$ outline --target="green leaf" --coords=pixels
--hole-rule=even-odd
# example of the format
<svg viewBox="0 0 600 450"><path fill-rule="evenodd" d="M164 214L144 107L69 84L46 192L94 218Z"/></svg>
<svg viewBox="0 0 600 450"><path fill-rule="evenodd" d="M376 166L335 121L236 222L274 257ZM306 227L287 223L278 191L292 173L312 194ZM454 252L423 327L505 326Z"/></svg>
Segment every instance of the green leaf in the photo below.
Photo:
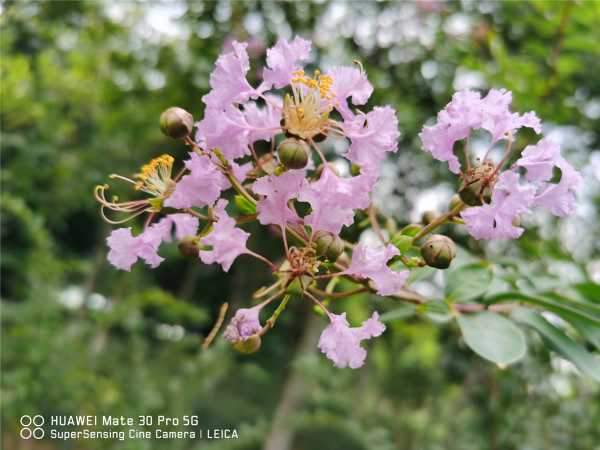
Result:
<svg viewBox="0 0 600 450"><path fill-rule="evenodd" d="M489 312L476 313L478 314L459 315L457 319L459 325L466 343L474 352L486 359L500 365L507 365L516 362L524 356L526 351L526 344L523 332L510 320L500 315Z"/></svg>
<svg viewBox="0 0 600 450"><path fill-rule="evenodd" d="M508 292L489 297L486 301L490 303L496 303L506 301L519 301L534 304L558 315L562 318L570 322L579 321L589 324L591 326L600 327L600 316L596 310L597 306L592 304L587 305L581 302L569 301L568 300L558 301L539 296L533 296L524 294L517 292Z"/></svg>
<svg viewBox="0 0 600 450"><path fill-rule="evenodd" d="M583 347L571 339L560 329L552 325L539 314L531 310L524 308L519 308L514 310L512 316L517 320L530 326L540 334L550 347L565 358L571 361L583 372L600 382L600 357L589 352Z"/></svg>
<svg viewBox="0 0 600 450"><path fill-rule="evenodd" d="M392 237L391 242L400 252L400 253L404 254L412 247L413 237L409 236L399 233L397 233Z"/></svg>
<svg viewBox="0 0 600 450"><path fill-rule="evenodd" d="M462 302L466 302L482 296L487 290L493 280L493 272L491 267L488 263L482 262L478 262L463 266L457 269L446 272L446 282L445 291L446 299L450 301Z"/></svg>
<svg viewBox="0 0 600 450"><path fill-rule="evenodd" d="M444 323L450 321L452 318L452 312L446 302L439 300L434 300L418 305L417 310L420 313L424 314L428 318L433 321L439 323Z"/></svg>
<svg viewBox="0 0 600 450"><path fill-rule="evenodd" d="M234 201L236 206L240 212L245 215L249 215L256 214L256 205L251 202L243 196L239 194L235 196Z"/></svg>
<svg viewBox="0 0 600 450"><path fill-rule="evenodd" d="M415 305L411 304L406 304L385 313L380 316L380 321L385 323L410 317L415 314Z"/></svg>

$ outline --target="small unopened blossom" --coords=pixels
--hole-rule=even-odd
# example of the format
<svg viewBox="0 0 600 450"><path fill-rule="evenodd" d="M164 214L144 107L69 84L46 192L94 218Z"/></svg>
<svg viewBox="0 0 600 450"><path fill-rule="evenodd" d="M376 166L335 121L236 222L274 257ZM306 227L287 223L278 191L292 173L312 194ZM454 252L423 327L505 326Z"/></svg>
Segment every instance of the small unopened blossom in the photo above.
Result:
<svg viewBox="0 0 600 450"><path fill-rule="evenodd" d="M223 337L230 342L235 343L240 341L244 341L261 331L262 327L259 320L259 315L260 311L264 305L260 304L250 308L239 308L224 331Z"/></svg>
<svg viewBox="0 0 600 450"><path fill-rule="evenodd" d="M246 245L249 234L235 226L235 220L227 215L225 208L228 202L222 199L217 202L215 209L215 213L219 220L213 224L211 232L200 240L202 244L212 246L211 250L201 250L199 253L200 259L206 264L219 263L225 272L228 272L234 260L240 255L248 252Z"/></svg>
<svg viewBox="0 0 600 450"><path fill-rule="evenodd" d="M380 246L370 246L361 242L354 249L352 255L352 261L349 267L343 273L361 278L368 278L372 280L377 291L380 295L385 296L393 294L403 287L406 280L409 275L409 270L399 271L393 271L387 264L390 259L400 254L399 250L394 245Z"/></svg>
<svg viewBox="0 0 600 450"><path fill-rule="evenodd" d="M325 330L321 334L318 345L319 349L339 368L349 367L355 369L363 365L368 352L361 345L361 341L380 336L385 330L385 325L379 321L379 316L377 312L374 312L372 317L363 322L362 326L354 328L350 327L346 317L346 312L339 315L329 313L328 316L331 322Z"/></svg>

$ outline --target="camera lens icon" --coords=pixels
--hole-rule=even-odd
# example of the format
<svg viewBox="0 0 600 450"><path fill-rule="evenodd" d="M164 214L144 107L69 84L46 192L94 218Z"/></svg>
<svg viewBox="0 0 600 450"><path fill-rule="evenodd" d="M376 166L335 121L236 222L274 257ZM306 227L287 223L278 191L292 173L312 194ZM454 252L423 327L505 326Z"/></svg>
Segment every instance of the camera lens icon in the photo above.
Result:
<svg viewBox="0 0 600 450"><path fill-rule="evenodd" d="M44 430L41 428L45 421L42 415L37 415L33 416L25 415L20 417L20 423L22 427L20 431L20 437L25 440L33 438L38 440L43 438L45 434Z"/></svg>

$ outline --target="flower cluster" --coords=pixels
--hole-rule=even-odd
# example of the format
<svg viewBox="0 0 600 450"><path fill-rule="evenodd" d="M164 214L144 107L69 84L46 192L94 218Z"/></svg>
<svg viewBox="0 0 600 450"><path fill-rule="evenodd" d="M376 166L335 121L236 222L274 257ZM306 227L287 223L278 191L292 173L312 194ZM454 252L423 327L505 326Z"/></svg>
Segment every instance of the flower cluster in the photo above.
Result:
<svg viewBox="0 0 600 450"><path fill-rule="evenodd" d="M545 208L555 215L561 217L568 215L574 208L575 192L581 181L581 176L561 155L559 146L547 138L541 139L537 144L527 146L511 167L502 170L515 152L513 146L517 131L523 127L531 128L538 134L542 132L540 119L532 111L521 115L509 110L513 95L509 91L492 89L484 98L477 92L466 90L455 93L450 103L438 114L437 121L433 126L425 126L420 135L425 150L431 153L434 158L448 163L449 169L461 178L460 198L466 207L460 214L470 234L476 239L514 239L520 237L524 230L519 224L521 215L531 212L532 208L539 206ZM474 161L468 146L470 134L477 129L487 130L491 138L491 143L483 158ZM502 141L506 142L504 154L497 163L488 157L495 145ZM455 153L455 143L465 139L463 165ZM559 179L554 175L557 169L559 173Z"/></svg>
<svg viewBox="0 0 600 450"><path fill-rule="evenodd" d="M367 102L373 90L360 64L307 74L302 66L310 57L310 41L297 37L291 41L283 39L267 51L266 66L262 72L262 81L256 88L247 80L250 64L244 43L233 42L231 51L220 56L210 77L210 91L202 99L205 105L204 118L197 123L194 140L189 135L188 113L177 108L168 109L160 120L163 131L175 138L183 138L191 150L182 170L177 175L172 174L173 159L166 154L144 166L140 175L131 179L118 175L112 177L133 183L135 188L149 194L150 198L122 203L106 198L107 186L98 186L96 193L106 219L106 209L130 214L130 218L145 213L149 215L142 233L134 237L130 228L116 229L107 240L110 250L108 259L117 268L129 270L139 257L154 268L164 260L158 254L160 243L170 240L173 225L178 239L186 237L204 264L218 263L227 272L238 256L245 254L265 262L279 280L269 290L275 294L254 307L238 309L223 336L235 344L263 335L272 324L261 326L258 313L275 299L286 296L290 285L299 279L302 295L321 307L331 322L323 333L319 347L338 366L360 367L367 353L359 344L363 340L380 335L385 328L376 313L360 328L351 328L345 318L329 311L320 297L319 281L342 275L382 295L391 295L403 287L409 271L395 271L387 264L400 253L394 246L358 244L351 252L354 257L340 257L346 246L338 235L354 223L357 212L371 207L370 193L377 182L380 165L388 153L397 151L399 132L394 110L389 106L379 106L368 112L355 109ZM276 263L247 248L249 234L237 225L251 220L279 228L282 237L284 262ZM326 159L320 144L327 139L344 139L348 144L344 156L353 167L353 176L342 176ZM243 203L249 211L234 218L226 210L230 191L236 192L236 204ZM298 202L309 204L309 210L299 213ZM177 210L154 223L155 218L168 210ZM207 224L199 230L201 221Z"/></svg>
<svg viewBox="0 0 600 450"><path fill-rule="evenodd" d="M233 42L231 51L220 56L210 77L210 90L202 99L206 108L203 119L194 124L192 115L179 108L168 108L161 117L161 130L172 138L180 139L190 148L189 157L178 172L173 171L174 159L167 154L154 159L132 178L111 175L149 196L126 202L107 197L108 184L96 187L95 195L101 206L102 217L116 225L145 214L144 229L135 237L131 228L116 228L107 239L109 263L127 272L140 258L154 269L163 261L158 248L175 234L183 253L196 255L205 264L219 263L226 273L241 254L257 259L269 268L275 279L273 285L259 289L253 296L260 303L237 310L222 335L237 349L246 353L258 350L262 337L272 328L293 293L314 303L329 321L317 346L338 367L362 367L367 354L360 342L380 335L386 330L376 311L359 327L351 327L344 314L330 312L330 300L369 291L384 297L410 293L405 286L410 268L423 265L446 269L456 253L452 240L436 234L420 247L423 258L405 255L406 249L418 249L417 242L443 221L439 220L421 229L400 230L389 241L379 227L377 210L372 206L371 193L378 180L381 162L398 148L399 131L395 112L391 106L377 106L366 113L357 108L368 102L373 90L360 63L323 72L315 69L310 76L302 65L310 59L311 43L299 37L290 41L282 39L268 51L261 82L255 87L246 79L251 66L244 43ZM476 238L518 237L522 231L514 220L539 204L557 215L566 215L572 208L574 191L581 177L560 155L559 147L545 139L527 148L509 170L500 171L510 155L515 132L525 125L541 132L539 119L532 113L521 115L509 112L510 93L493 90L484 98L472 91L459 92L438 116L438 122L420 133L425 149L461 176L460 203L443 220L454 218L460 212L469 232ZM476 127L489 131L493 145L502 140L508 141L505 157L496 164L485 156L481 163L472 164L467 148L463 169L454 151L455 142L467 139ZM240 227L255 220L281 234L282 260L274 262L248 247L249 233ZM382 243L349 243L340 237L359 217L372 226ZM325 157L324 140L343 140L346 144L345 158L352 174L344 177ZM332 292L333 281L344 278L355 286L345 292ZM279 299L278 307L262 325L260 312ZM127 214L123 219L108 218L107 210ZM555 167L561 171L560 181L554 181Z"/></svg>

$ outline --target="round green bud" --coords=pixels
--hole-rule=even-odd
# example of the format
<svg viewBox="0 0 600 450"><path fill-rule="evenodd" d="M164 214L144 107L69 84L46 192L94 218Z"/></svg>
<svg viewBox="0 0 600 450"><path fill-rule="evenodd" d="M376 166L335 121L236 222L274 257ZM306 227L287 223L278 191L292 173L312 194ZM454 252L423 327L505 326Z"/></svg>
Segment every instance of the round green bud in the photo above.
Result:
<svg viewBox="0 0 600 450"><path fill-rule="evenodd" d="M480 179L468 184L464 184L459 191L460 200L469 206L479 206L485 203L491 203L492 186L483 179Z"/></svg>
<svg viewBox="0 0 600 450"><path fill-rule="evenodd" d="M460 196L458 194L454 194L450 199L449 206L450 210L452 210L457 207L460 203L462 203Z"/></svg>
<svg viewBox="0 0 600 450"><path fill-rule="evenodd" d="M261 338L258 334L254 334L245 340L240 340L234 343L233 346L238 352L245 354L250 354L254 353L258 351L261 345Z"/></svg>
<svg viewBox="0 0 600 450"><path fill-rule="evenodd" d="M174 139L181 139L189 135L192 131L194 124L194 120L192 115L184 109L177 107L172 107L165 110L160 117L160 124L161 130L165 135Z"/></svg>
<svg viewBox="0 0 600 450"><path fill-rule="evenodd" d="M344 251L344 243L340 237L331 233L323 231L316 232L316 239L315 239L317 247L316 250L318 255L326 257L330 261L335 262Z"/></svg>
<svg viewBox="0 0 600 450"><path fill-rule="evenodd" d="M434 234L429 237L423 244L421 247L421 254L427 265L431 267L442 269L448 268L452 260L456 255L456 247L454 243L451 239L444 235Z"/></svg>
<svg viewBox="0 0 600 450"><path fill-rule="evenodd" d="M428 210L430 211L425 211L422 215L422 220L421 220L424 225L428 225L432 222L438 217L438 213L436 211Z"/></svg>
<svg viewBox="0 0 600 450"><path fill-rule="evenodd" d="M303 168L307 165L310 152L310 147L305 141L294 138L288 138L281 142L278 148L279 159L284 166L289 169L299 169Z"/></svg>
<svg viewBox="0 0 600 450"><path fill-rule="evenodd" d="M352 176L356 176L360 175L361 171L361 170L360 166L356 164L352 164L350 170L350 172Z"/></svg>
<svg viewBox="0 0 600 450"><path fill-rule="evenodd" d="M186 237L181 240L178 245L178 248L181 254L185 256L193 256L197 257L199 252L198 243L198 237Z"/></svg>

